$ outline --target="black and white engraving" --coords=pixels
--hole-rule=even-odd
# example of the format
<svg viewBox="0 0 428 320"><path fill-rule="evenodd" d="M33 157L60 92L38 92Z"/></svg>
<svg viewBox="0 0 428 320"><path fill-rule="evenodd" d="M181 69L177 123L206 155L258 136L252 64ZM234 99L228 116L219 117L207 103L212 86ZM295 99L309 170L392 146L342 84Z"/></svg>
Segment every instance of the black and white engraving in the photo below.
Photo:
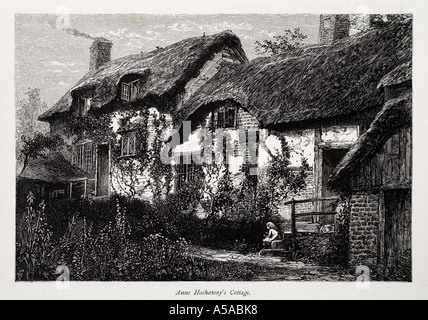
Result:
<svg viewBox="0 0 428 320"><path fill-rule="evenodd" d="M20 14L15 16L16 110L16 281L325 281L385 281L412 281L411 239L412 143L412 14L181 15L36 15ZM235 295L249 296L246 290Z"/></svg>

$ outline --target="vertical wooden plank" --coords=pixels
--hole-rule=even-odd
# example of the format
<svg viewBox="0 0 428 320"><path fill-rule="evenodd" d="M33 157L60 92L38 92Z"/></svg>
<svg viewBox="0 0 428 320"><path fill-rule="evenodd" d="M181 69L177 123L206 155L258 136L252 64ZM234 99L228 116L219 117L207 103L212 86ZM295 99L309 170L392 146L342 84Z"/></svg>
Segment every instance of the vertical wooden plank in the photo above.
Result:
<svg viewBox="0 0 428 320"><path fill-rule="evenodd" d="M393 135L393 150L394 154L393 171L393 184L398 184L400 181L400 139L399 132Z"/></svg>
<svg viewBox="0 0 428 320"><path fill-rule="evenodd" d="M406 132L405 134L406 129L401 129L400 132L400 156L399 160L400 170L400 183L406 182L406 144L407 146Z"/></svg>
<svg viewBox="0 0 428 320"><path fill-rule="evenodd" d="M84 182L84 191L83 196L85 200L87 197L87 179L85 179Z"/></svg>
<svg viewBox="0 0 428 320"><path fill-rule="evenodd" d="M294 240L295 240L297 232L296 223L296 203L294 202L294 198L290 200L292 201L291 205L291 231L293 239Z"/></svg>
<svg viewBox="0 0 428 320"><path fill-rule="evenodd" d="M406 182L410 182L411 180L411 168L412 164L411 160L412 144L411 128L406 128L406 147L405 164L405 168L406 172L405 174Z"/></svg>
<svg viewBox="0 0 428 320"><path fill-rule="evenodd" d="M94 149L95 155L95 167L94 174L95 178L94 191L96 197L98 194L97 186L98 180L97 176L98 174L98 145L95 145Z"/></svg>
<svg viewBox="0 0 428 320"><path fill-rule="evenodd" d="M69 194L69 198L73 197L72 196L72 187L73 183L71 181L70 184L69 189L70 187Z"/></svg>
<svg viewBox="0 0 428 320"><path fill-rule="evenodd" d="M379 209L378 216L379 220L378 235L378 264L382 264L383 263L385 252L384 254L385 238L385 205L384 192L382 189L379 194Z"/></svg>
<svg viewBox="0 0 428 320"><path fill-rule="evenodd" d="M107 195L110 196L111 182L111 160L112 154L111 156L112 149L111 151L111 146L112 145L108 144L108 174L107 191Z"/></svg>
<svg viewBox="0 0 428 320"><path fill-rule="evenodd" d="M296 205L293 197L291 205L291 229L292 241L293 255L293 259L297 258L296 257L296 244L297 244L296 240L297 236L296 219Z"/></svg>
<svg viewBox="0 0 428 320"><path fill-rule="evenodd" d="M321 126L314 127L314 198L320 198L322 194L322 149L318 145L321 141L321 137L322 131ZM315 204L315 211L319 212L321 207L321 203L317 202ZM318 217L316 215L313 219L315 223L318 221Z"/></svg>
<svg viewBox="0 0 428 320"><path fill-rule="evenodd" d="M372 176L372 172L371 163L370 161L368 164L364 166L366 169L366 178L364 183L364 187L371 187Z"/></svg>
<svg viewBox="0 0 428 320"><path fill-rule="evenodd" d="M371 183L370 188L374 188L372 187L376 186L376 167L377 155L376 155L371 159L370 163L371 169Z"/></svg>

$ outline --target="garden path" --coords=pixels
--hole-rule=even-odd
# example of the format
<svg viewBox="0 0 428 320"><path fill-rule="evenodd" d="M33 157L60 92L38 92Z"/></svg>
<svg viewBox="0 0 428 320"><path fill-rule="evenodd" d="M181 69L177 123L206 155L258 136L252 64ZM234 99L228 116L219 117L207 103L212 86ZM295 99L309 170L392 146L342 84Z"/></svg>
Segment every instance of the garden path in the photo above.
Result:
<svg viewBox="0 0 428 320"><path fill-rule="evenodd" d="M356 276L345 271L329 267L321 266L312 263L300 261L292 261L283 257L265 256L259 257L257 253L242 254L235 251L229 251L221 249L212 249L199 246L190 246L190 252L193 256L205 259L223 262L251 263L259 266L266 267L266 273L262 273L256 280L267 281L297 281L301 280L308 281L355 281ZM274 267L275 272L271 272Z"/></svg>

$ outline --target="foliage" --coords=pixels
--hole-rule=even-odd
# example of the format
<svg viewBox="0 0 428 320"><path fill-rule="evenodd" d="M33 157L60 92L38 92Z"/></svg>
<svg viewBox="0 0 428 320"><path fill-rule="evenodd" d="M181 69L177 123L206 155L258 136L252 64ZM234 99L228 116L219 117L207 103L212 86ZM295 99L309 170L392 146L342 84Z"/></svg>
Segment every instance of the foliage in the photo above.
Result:
<svg viewBox="0 0 428 320"><path fill-rule="evenodd" d="M36 88L28 88L28 90L24 92L25 97L17 100L16 109L16 148L17 156L22 148L21 144L22 142L21 137L24 136L29 137L34 136L37 132L46 133L49 129L47 124L39 121L37 119L40 114L47 109L47 104L41 98L40 94L40 90Z"/></svg>
<svg viewBox="0 0 428 320"><path fill-rule="evenodd" d="M63 140L57 135L44 134L40 132L36 132L33 137L22 135L21 138L21 149L19 150L18 159L23 161L23 163L21 171L16 180L18 180L28 165L30 159L34 159L42 157L46 157L46 155L49 149L55 148L63 143Z"/></svg>
<svg viewBox="0 0 428 320"><path fill-rule="evenodd" d="M304 39L309 37L301 32L300 28L296 28L292 30L288 29L285 30L283 35L277 35L273 36L274 40L266 39L261 42L257 41L255 42L256 46L256 53L260 55L267 54L272 55L276 55L280 54L285 53L294 49L300 48L304 46Z"/></svg>
<svg viewBox="0 0 428 320"><path fill-rule="evenodd" d="M69 138L73 137L73 144L79 141L88 139L93 141L98 144L103 143L116 143L117 137L113 130L112 125L112 113L99 114L88 113L88 115L81 117L75 115L71 115L66 119L68 120L63 122L65 126L64 131Z"/></svg>
<svg viewBox="0 0 428 320"><path fill-rule="evenodd" d="M118 143L112 144L112 175L115 179L120 190L116 190L126 194L131 198L135 197L140 191L136 190L136 186L143 185L141 189L145 189L147 186L142 184L141 176L146 176L146 172L150 159L150 153L148 149L148 140L149 134L148 127L149 111L147 109L123 111L120 114L119 126L123 127L130 124L132 118L137 117L139 118L139 125L137 126L135 131L137 144L136 149L136 155L131 157L127 156L122 156L121 150L123 135L121 135Z"/></svg>
<svg viewBox="0 0 428 320"><path fill-rule="evenodd" d="M167 124L165 115L161 115L158 117L154 114L153 126L155 131L155 135L154 140L150 149L149 174L150 179L149 181L149 185L151 188L154 200L159 200L163 193L165 192L166 195L170 193L171 189L171 185L173 177L173 173L171 165L163 162L161 156L161 152L166 143L166 138L165 133L168 126Z"/></svg>
<svg viewBox="0 0 428 320"><path fill-rule="evenodd" d="M281 150L272 155L268 165L266 174L268 191L271 198L271 204L273 205L287 198L290 193L295 193L303 189L306 185L305 180L309 166L306 159L302 157L302 164L298 171L297 171L290 167L290 149L284 136L279 136L281 144Z"/></svg>
<svg viewBox="0 0 428 320"><path fill-rule="evenodd" d="M34 194L30 192L27 197L27 207L22 216L17 218L16 235L16 276L17 280L24 280L28 281L41 280L49 280L52 272L61 258L60 253L67 248L70 244L71 239L69 234L59 239L55 246L52 242L52 231L50 227L46 222L45 215L45 205L43 201L36 207Z"/></svg>

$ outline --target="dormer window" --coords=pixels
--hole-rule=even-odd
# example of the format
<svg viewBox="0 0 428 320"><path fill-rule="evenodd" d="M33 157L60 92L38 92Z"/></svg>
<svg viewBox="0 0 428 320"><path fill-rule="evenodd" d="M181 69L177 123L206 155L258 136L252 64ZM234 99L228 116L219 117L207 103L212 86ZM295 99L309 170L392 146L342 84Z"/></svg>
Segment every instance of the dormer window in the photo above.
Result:
<svg viewBox="0 0 428 320"><path fill-rule="evenodd" d="M225 104L220 106L214 110L213 115L213 121L214 129L219 128L235 128L236 126L236 120L237 109L235 105L234 104L230 102L226 102Z"/></svg>
<svg viewBox="0 0 428 320"><path fill-rule="evenodd" d="M122 84L121 99L128 102L136 100L138 95L140 91L140 81L138 78L137 80L130 82L127 83L123 82Z"/></svg>
<svg viewBox="0 0 428 320"><path fill-rule="evenodd" d="M83 117L86 116L90 108L91 104L91 98L80 98L78 104L78 115L79 117Z"/></svg>

